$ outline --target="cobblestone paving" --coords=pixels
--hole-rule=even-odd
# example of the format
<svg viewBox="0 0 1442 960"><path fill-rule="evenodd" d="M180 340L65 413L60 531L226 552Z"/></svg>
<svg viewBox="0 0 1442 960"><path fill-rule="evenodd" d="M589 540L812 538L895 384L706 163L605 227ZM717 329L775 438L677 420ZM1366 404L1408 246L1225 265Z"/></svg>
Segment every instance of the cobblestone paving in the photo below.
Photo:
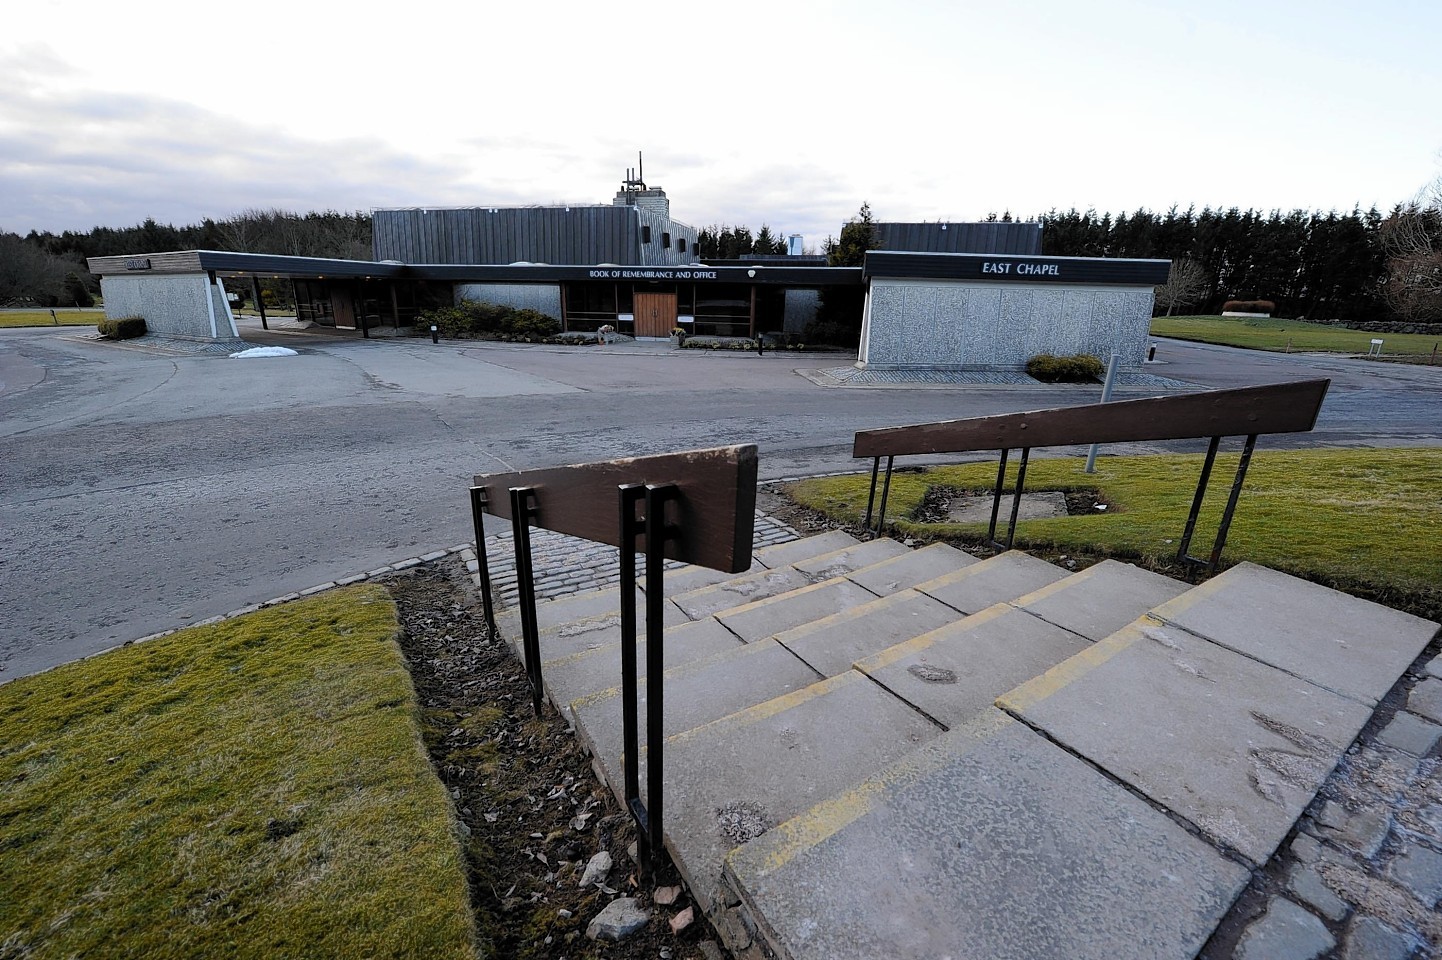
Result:
<svg viewBox="0 0 1442 960"><path fill-rule="evenodd" d="M1008 385L1041 386L1041 382L1021 372L1003 371L891 370L859 369L853 366L797 371L813 382L823 386L864 386L913 385L919 383L959 385ZM1174 379L1145 373L1117 373L1116 386L1126 388L1167 389L1196 389L1197 385Z"/></svg>
<svg viewBox="0 0 1442 960"><path fill-rule="evenodd" d="M1203 956L1204 960L1274 958L1300 960L1321 957L1349 960L1433 960L1442 956L1442 801L1442 660L1433 644L1433 658L1405 675L1327 781L1290 839L1254 879Z"/></svg>
<svg viewBox="0 0 1442 960"><path fill-rule="evenodd" d="M620 561L617 547L574 538L543 529L530 531L537 600L546 600L573 593L615 585L619 580ZM514 604L517 594L516 568L511 534L487 537L487 554L496 601L501 607ZM793 528L757 510L755 523L754 546L758 548L798 539L799 535ZM478 562L468 557L468 566L474 575ZM671 560L667 565L668 569L675 569L685 565Z"/></svg>

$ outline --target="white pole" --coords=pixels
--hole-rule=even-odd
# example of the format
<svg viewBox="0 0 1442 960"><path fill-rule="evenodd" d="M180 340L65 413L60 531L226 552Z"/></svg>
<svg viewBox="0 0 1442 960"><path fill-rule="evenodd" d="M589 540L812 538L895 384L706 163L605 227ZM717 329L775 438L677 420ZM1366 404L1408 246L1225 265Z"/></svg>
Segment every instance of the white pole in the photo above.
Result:
<svg viewBox="0 0 1442 960"><path fill-rule="evenodd" d="M1105 403L1110 401L1112 395L1119 358L1119 354L1114 352L1110 356L1105 376L1101 402ZM1085 469L1086 473L1091 474L1095 472L1095 462L1100 444L1093 443L1090 447Z"/></svg>

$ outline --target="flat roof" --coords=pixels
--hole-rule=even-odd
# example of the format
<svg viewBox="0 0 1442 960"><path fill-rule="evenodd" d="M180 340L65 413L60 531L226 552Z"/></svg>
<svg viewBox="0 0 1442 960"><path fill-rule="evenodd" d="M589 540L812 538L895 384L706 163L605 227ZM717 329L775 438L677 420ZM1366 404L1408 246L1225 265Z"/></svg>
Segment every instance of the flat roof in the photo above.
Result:
<svg viewBox="0 0 1442 960"><path fill-rule="evenodd" d="M442 264L406 264L394 261L367 261L201 250L89 258L86 265L92 274L107 276L151 274L195 274L213 272L221 276L243 277L254 276L327 279L331 278L495 282L629 281L666 281L771 284L799 286L859 285L863 282L862 269L804 265L796 266L765 265L715 266L702 263L675 266L510 264L502 265Z"/></svg>
<svg viewBox="0 0 1442 960"><path fill-rule="evenodd" d="M867 278L968 280L1007 283L1073 283L1099 285L1154 286L1167 282L1171 260L1149 259L1060 257L1012 254L969 254L880 251L867 251L863 267Z"/></svg>

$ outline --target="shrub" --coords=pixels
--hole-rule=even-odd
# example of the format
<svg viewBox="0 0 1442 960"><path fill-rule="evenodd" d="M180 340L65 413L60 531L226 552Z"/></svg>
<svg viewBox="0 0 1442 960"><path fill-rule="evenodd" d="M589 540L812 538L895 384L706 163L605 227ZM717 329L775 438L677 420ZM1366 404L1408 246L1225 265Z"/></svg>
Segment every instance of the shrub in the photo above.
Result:
<svg viewBox="0 0 1442 960"><path fill-rule="evenodd" d="M1105 366L1098 356L1087 354L1060 356L1048 354L1040 354L1029 359L1025 368L1028 375L1039 381L1050 383L1070 382L1068 383L1098 381L1105 373Z"/></svg>
<svg viewBox="0 0 1442 960"><path fill-rule="evenodd" d="M1259 313L1272 314L1276 309L1275 302L1267 300L1229 300L1224 302L1221 309L1223 313L1231 312L1242 313Z"/></svg>
<svg viewBox="0 0 1442 960"><path fill-rule="evenodd" d="M527 339L542 339L553 336L560 331L560 322L531 308L521 310L510 310L500 321L500 328L502 333Z"/></svg>
<svg viewBox="0 0 1442 960"><path fill-rule="evenodd" d="M147 331L145 320L139 316L127 316L118 318L104 318L97 323L97 330L102 337L118 340L136 338L145 335Z"/></svg>

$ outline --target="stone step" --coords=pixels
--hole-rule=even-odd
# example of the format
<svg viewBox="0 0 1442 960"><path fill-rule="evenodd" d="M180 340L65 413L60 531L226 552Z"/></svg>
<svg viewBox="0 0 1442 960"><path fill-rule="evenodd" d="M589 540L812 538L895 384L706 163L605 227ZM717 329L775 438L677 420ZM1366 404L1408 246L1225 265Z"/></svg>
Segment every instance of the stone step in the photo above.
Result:
<svg viewBox="0 0 1442 960"><path fill-rule="evenodd" d="M621 685L622 680L621 665L621 644L616 642L543 662L542 675L549 698L569 721L574 722L570 707L572 701ZM664 634L663 663L669 669L744 647L742 641L713 618L700 621L692 621L667 629ZM642 629L638 632L637 657L639 675L645 676L647 643Z"/></svg>
<svg viewBox="0 0 1442 960"><path fill-rule="evenodd" d="M958 571L917 585L915 589L965 614L976 613L999 602L1005 602L1043 588L1068 576L1067 571L1022 552L1013 550L964 567Z"/></svg>
<svg viewBox="0 0 1442 960"><path fill-rule="evenodd" d="M1106 560L1012 601L1014 605L1042 619L1093 641L1102 640L1152 609L1187 592L1190 588L1188 584L1116 560Z"/></svg>
<svg viewBox="0 0 1442 960"><path fill-rule="evenodd" d="M1242 563L1157 609L1156 618L1367 705L1375 706L1435 635L1438 624L1251 563Z"/></svg>
<svg viewBox="0 0 1442 960"><path fill-rule="evenodd" d="M874 592L888 592L892 586L912 585L912 589L898 591L893 602L872 601L778 634L777 638L827 677L849 669L854 662L956 621L971 610L960 611L927 594L933 591L950 596L954 602L980 610L980 601L1001 602L1016 599L1040 585L1063 581L1068 573L1053 565L1013 552L980 561L961 551L937 544L847 575L848 580L868 586Z"/></svg>
<svg viewBox="0 0 1442 960"><path fill-rule="evenodd" d="M1265 864L1371 715L1371 708L1257 660L1148 617L1143 618L996 700L999 707L1194 826L1205 837L1255 866ZM1335 653L1334 644L1322 636L1316 650L1322 659Z"/></svg>
<svg viewBox="0 0 1442 960"><path fill-rule="evenodd" d="M665 670L664 677L663 735L669 737L817 682L823 677L773 639L736 646L717 655ZM605 779L619 795L622 791L623 717L621 688L617 686L571 702L571 708L584 744L591 751ZM637 693L641 743L645 742L646 689L642 683Z"/></svg>
<svg viewBox="0 0 1442 960"><path fill-rule="evenodd" d="M858 540L843 531L831 530L823 533L793 541L759 549L754 551L754 558L760 566L770 569L786 566L823 554L858 544Z"/></svg>
<svg viewBox="0 0 1442 960"><path fill-rule="evenodd" d="M754 642L875 599L876 595L845 578L839 576L717 613L715 618L744 641Z"/></svg>
<svg viewBox="0 0 1442 960"><path fill-rule="evenodd" d="M537 631L542 663L598 648L619 644L621 633L618 590L611 588L596 593L609 594L610 612L586 616L570 620L559 619L566 611L546 611L554 604L568 604L572 600L582 600L581 595L537 604L538 622L544 625ZM520 658L522 645L519 616L498 619L498 626ZM663 624L668 629L692 621L671 599L663 602ZM636 611L639 637L645 634L645 596L638 589ZM576 603L575 608L584 609L602 606L603 597L587 598L587 604ZM543 618L543 610L549 615Z"/></svg>
<svg viewBox="0 0 1442 960"><path fill-rule="evenodd" d="M770 567L756 573L740 575L726 581L674 596L670 599L692 619L702 619L745 604L797 590L816 582L895 557L906 548L889 539L880 539L863 543L854 543L832 551L799 559L795 565ZM793 548L796 543L787 543L771 549ZM808 574L807 568L818 572Z"/></svg>
<svg viewBox="0 0 1442 960"><path fill-rule="evenodd" d="M1000 602L979 613L897 645L856 663L857 669L941 725L951 730L991 708L996 698L1092 645L1090 641L1008 604Z"/></svg>
<svg viewBox="0 0 1442 960"><path fill-rule="evenodd" d="M911 550L893 559L847 574L847 578L881 596L890 595L978 563L978 558L947 544L938 543Z"/></svg>
<svg viewBox="0 0 1442 960"><path fill-rule="evenodd" d="M663 820L667 846L698 904L712 917L725 907L720 897L722 857L732 848L849 787L941 733L940 728L854 670L670 737L666 740Z"/></svg>
<svg viewBox="0 0 1442 960"><path fill-rule="evenodd" d="M725 862L726 879L772 952L785 959L931 958L1062 957L1078 960L1147 960L1194 957L1249 878L1247 872L1118 784L994 708L968 724L927 743L891 767L729 853Z"/></svg>
<svg viewBox="0 0 1442 960"><path fill-rule="evenodd" d="M904 590L898 593L849 608L802 626L777 634L776 639L824 676L834 676L849 670L855 661L955 621L960 615L956 610L915 590Z"/></svg>

